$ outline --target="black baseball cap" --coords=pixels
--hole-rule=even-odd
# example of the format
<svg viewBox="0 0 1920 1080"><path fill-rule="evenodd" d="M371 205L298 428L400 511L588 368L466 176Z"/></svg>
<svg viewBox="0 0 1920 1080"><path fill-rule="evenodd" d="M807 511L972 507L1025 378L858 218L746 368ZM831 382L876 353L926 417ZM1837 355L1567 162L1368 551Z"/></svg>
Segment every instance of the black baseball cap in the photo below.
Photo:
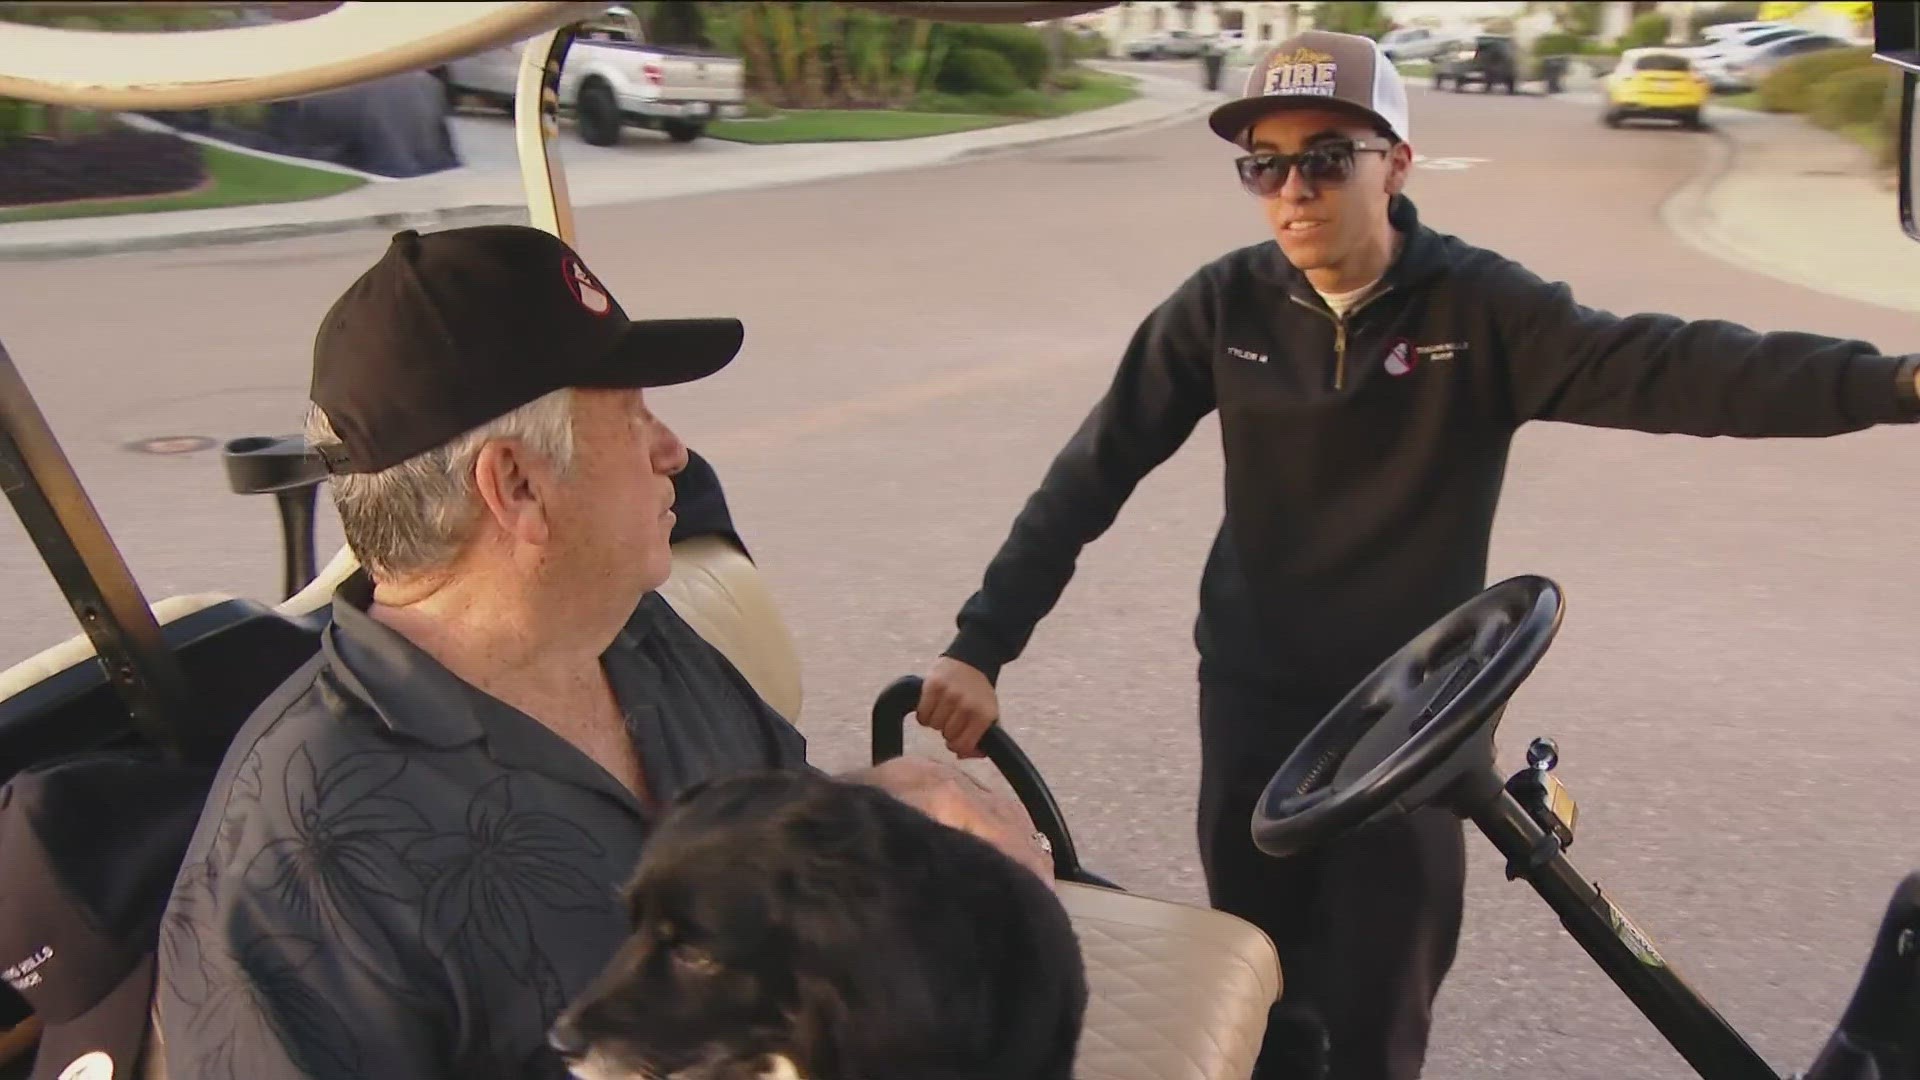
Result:
<svg viewBox="0 0 1920 1080"><path fill-rule="evenodd" d="M571 246L546 231L522 225L484 225L423 234L411 229L397 233L382 258L356 280L325 316L315 342L310 398L325 414L341 443L317 448L331 473L375 473L430 450L546 394L565 388L644 388L681 384L713 374L734 359L745 332L736 318L631 320Z"/></svg>
<svg viewBox="0 0 1920 1080"><path fill-rule="evenodd" d="M148 1031L162 916L212 782L211 769L176 764L136 752L104 751L80 755L16 774L0 792L0 973L43 1024L31 1080L54 1080L63 1075L136 1076Z"/></svg>

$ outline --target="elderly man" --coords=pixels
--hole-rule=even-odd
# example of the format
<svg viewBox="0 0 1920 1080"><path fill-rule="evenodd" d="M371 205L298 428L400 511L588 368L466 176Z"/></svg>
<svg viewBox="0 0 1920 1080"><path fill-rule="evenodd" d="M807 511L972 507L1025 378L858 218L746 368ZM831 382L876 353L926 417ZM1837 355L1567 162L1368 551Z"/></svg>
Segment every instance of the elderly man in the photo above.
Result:
<svg viewBox="0 0 1920 1080"><path fill-rule="evenodd" d="M170 1074L200 1080L559 1077L565 1069L546 1043L548 1025L614 954L628 926L619 897L660 807L694 782L743 769L805 766L805 740L653 591L669 576L675 475L688 451L648 406L642 390L706 377L733 359L744 333L736 320L631 321L578 256L550 234L522 227L479 227L422 235L406 231L327 313L314 350L312 439L327 463L344 531L365 570L339 589L320 651L252 716L228 752L175 885L163 932L158 1012ZM948 767L898 762L863 775L945 821L983 834L1045 874L1029 821Z"/></svg>

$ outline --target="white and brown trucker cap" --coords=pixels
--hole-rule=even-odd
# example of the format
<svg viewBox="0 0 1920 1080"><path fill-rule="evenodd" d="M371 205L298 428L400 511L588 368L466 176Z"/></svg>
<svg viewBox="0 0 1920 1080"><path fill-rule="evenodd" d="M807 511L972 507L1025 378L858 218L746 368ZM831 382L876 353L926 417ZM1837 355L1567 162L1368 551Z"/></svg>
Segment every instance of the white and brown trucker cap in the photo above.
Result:
<svg viewBox="0 0 1920 1080"><path fill-rule="evenodd" d="M1408 141L1408 100L1405 86L1395 66L1374 40L1363 36L1310 29L1283 40L1267 50L1253 66L1241 98L1217 107L1208 118L1213 131L1226 140L1243 146L1250 126L1270 113L1288 108L1310 107L1350 110L1382 126L1398 139Z"/></svg>

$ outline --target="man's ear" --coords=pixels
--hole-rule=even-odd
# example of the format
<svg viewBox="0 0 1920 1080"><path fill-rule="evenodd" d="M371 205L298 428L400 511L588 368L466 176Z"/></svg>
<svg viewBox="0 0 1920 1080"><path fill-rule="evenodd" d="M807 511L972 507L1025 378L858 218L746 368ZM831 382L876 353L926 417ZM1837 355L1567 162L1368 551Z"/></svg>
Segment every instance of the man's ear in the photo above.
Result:
<svg viewBox="0 0 1920 1080"><path fill-rule="evenodd" d="M1389 195L1399 195L1407 183L1413 163L1414 153L1410 145L1402 140L1393 144L1388 156L1389 170L1386 190Z"/></svg>
<svg viewBox="0 0 1920 1080"><path fill-rule="evenodd" d="M543 547L550 539L550 501L553 495L551 470L545 468L525 446L514 440L488 441L476 456L474 474L476 490L496 528L517 541Z"/></svg>

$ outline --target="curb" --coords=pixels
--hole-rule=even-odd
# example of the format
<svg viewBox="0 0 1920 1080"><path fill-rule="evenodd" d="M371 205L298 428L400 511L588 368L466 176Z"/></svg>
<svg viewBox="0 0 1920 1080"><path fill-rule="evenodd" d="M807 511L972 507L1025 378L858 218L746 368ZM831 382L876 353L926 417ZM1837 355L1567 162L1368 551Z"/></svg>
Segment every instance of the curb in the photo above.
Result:
<svg viewBox="0 0 1920 1080"><path fill-rule="evenodd" d="M527 223L529 214L525 206L473 205L418 212L392 212L323 220L221 228L165 235L0 246L0 262L30 262L99 255L193 249L323 235L370 229L400 230L410 228L429 230L460 225Z"/></svg>
<svg viewBox="0 0 1920 1080"><path fill-rule="evenodd" d="M526 224L530 217L525 205L484 204L447 207L422 211L381 212L321 220L217 228L174 234L17 244L0 243L0 263L42 261L93 256L226 246L376 229L391 231L412 228L424 231L478 224ZM925 168L1102 136L1150 130L1188 120L1194 115L1212 108L1216 102L1209 97L1164 115L1060 134L1046 134L989 146L963 148L907 168ZM728 191L751 190L781 186L792 181L777 178L723 189ZM899 166L881 166L840 175L847 176L899 171ZM646 197L632 202L655 201ZM595 204L610 207L621 203Z"/></svg>
<svg viewBox="0 0 1920 1080"><path fill-rule="evenodd" d="M1755 272L1766 273L1735 247L1720 239L1716 231L1709 202L1710 196L1734 166L1738 155L1737 142L1717 124L1707 130L1711 138L1708 164L1661 202L1656 213L1669 231L1694 249L1717 259Z"/></svg>
<svg viewBox="0 0 1920 1080"><path fill-rule="evenodd" d="M1778 261L1750 253L1746 248L1725 238L1711 204L1712 197L1729 175L1737 170L1741 152L1740 141L1716 124L1706 132L1713 136L1708 165L1659 204L1658 215L1663 225L1686 245L1703 254L1756 275L1846 301L1911 314L1917 309L1890 303L1883 297L1836 287L1818 273L1784 269Z"/></svg>
<svg viewBox="0 0 1920 1080"><path fill-rule="evenodd" d="M1112 135L1143 133L1186 122L1195 116L1210 111L1218 103L1213 100L1202 100L1165 115L1090 130L1043 136L1019 142L960 150L932 164L943 164L955 161L978 159L1014 151L1020 151Z"/></svg>

